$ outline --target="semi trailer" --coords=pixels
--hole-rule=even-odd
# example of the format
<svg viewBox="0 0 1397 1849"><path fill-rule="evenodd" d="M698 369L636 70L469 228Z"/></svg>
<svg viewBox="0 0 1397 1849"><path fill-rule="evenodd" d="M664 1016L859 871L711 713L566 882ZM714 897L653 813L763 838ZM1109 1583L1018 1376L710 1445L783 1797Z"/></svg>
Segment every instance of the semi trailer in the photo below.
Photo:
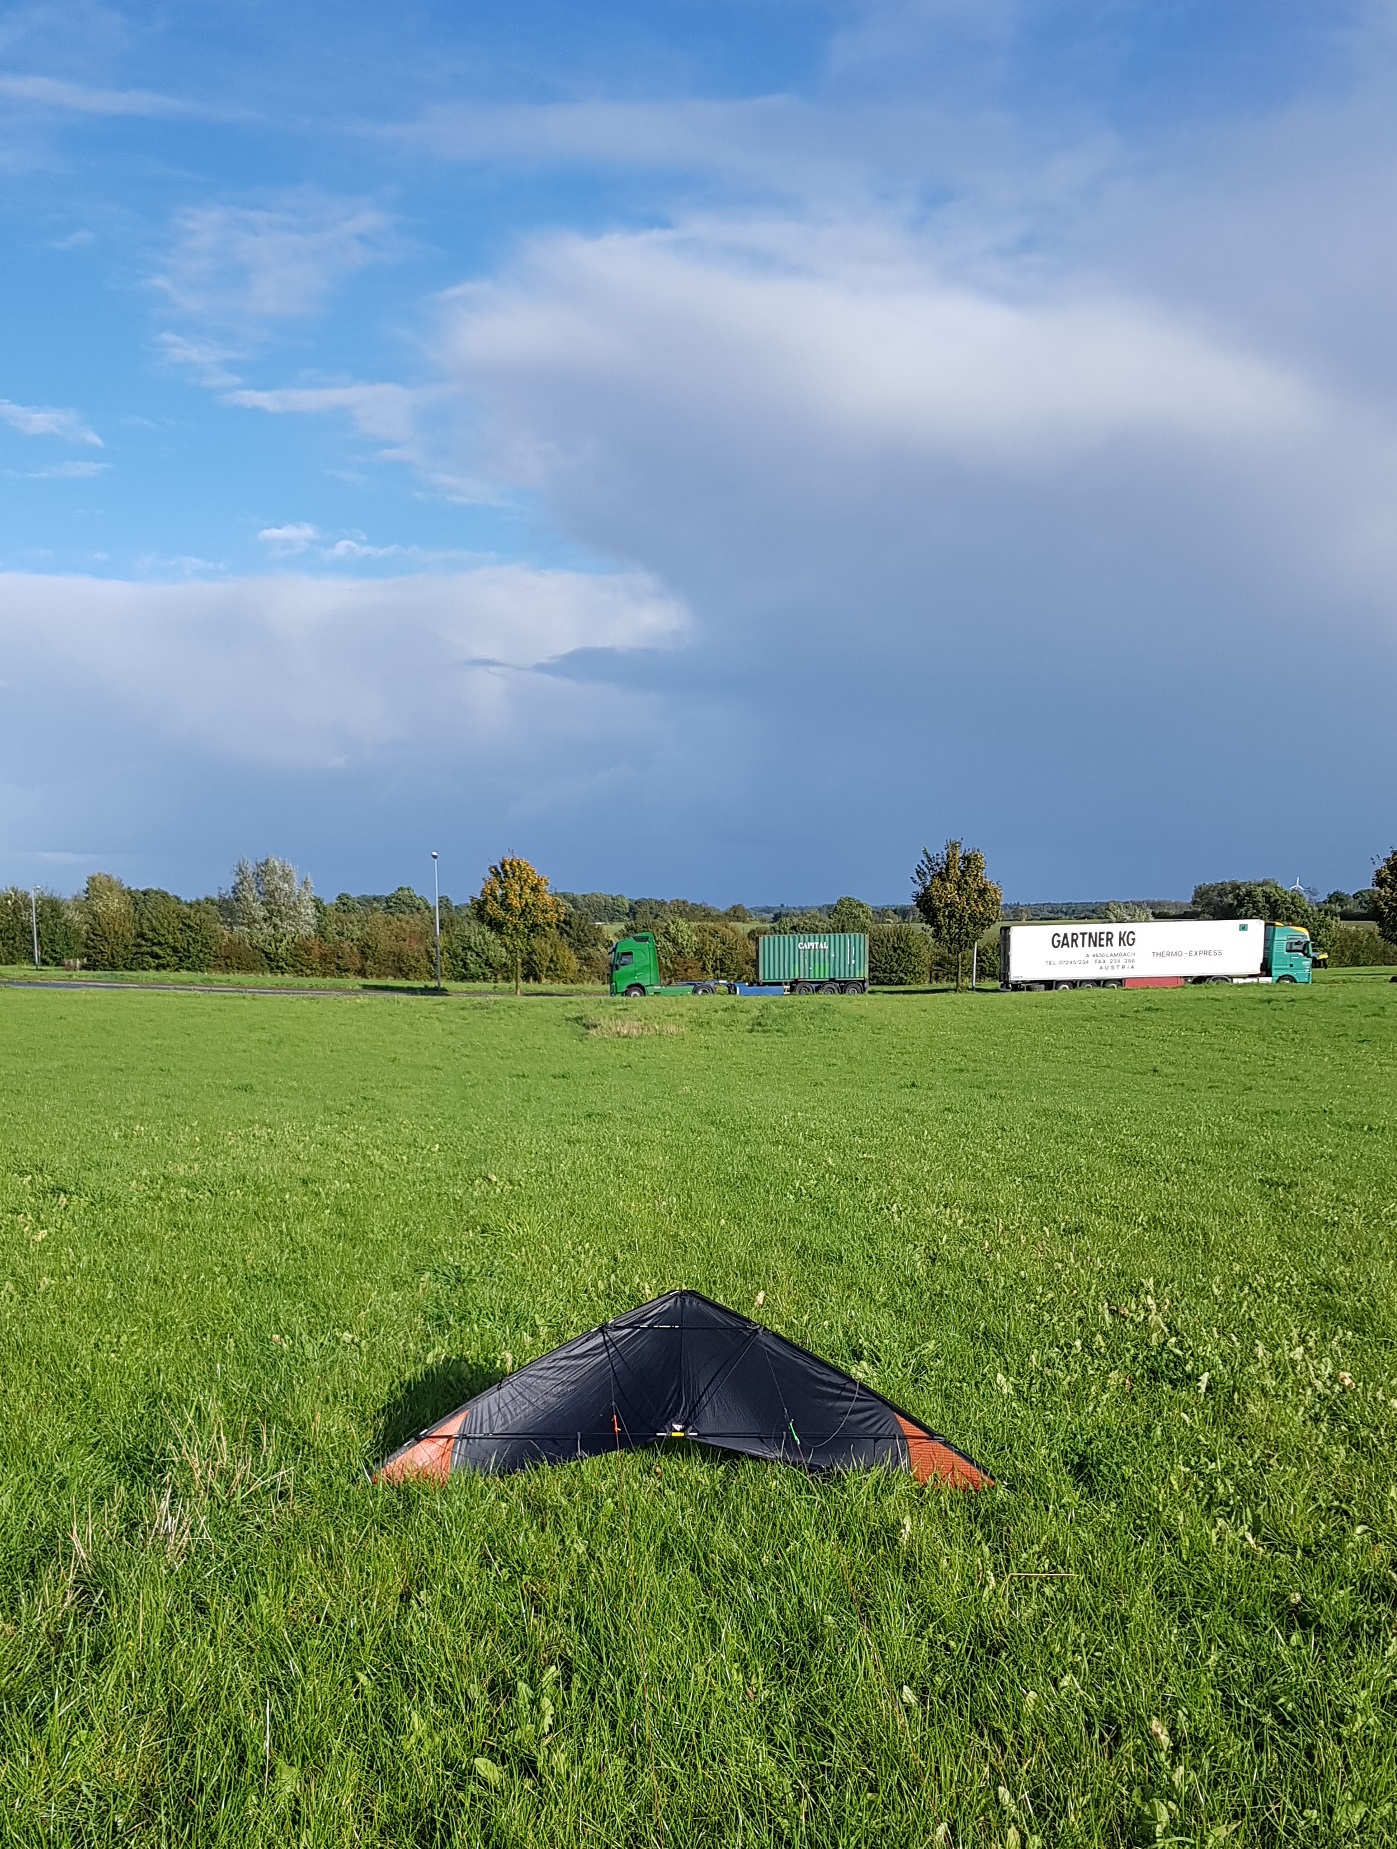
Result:
<svg viewBox="0 0 1397 1849"><path fill-rule="evenodd" d="M1006 990L1052 990L1107 987L1150 988L1202 983L1310 983L1315 962L1322 962L1305 928L1250 919L1228 920L1129 922L1073 922L1004 925L1000 935L1000 988Z"/></svg>
<svg viewBox="0 0 1397 1849"><path fill-rule="evenodd" d="M611 951L611 994L629 997L726 993L747 996L823 993L864 994L868 986L868 938L866 933L768 933L757 938L757 983L748 984L720 979L699 979L664 985L661 980L655 934L641 931L618 939Z"/></svg>

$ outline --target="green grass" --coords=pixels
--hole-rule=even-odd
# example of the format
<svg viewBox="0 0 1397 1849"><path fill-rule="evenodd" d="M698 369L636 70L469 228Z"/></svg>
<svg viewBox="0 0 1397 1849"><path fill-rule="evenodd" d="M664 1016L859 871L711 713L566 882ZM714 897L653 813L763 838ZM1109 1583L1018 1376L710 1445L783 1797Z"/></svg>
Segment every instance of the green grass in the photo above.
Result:
<svg viewBox="0 0 1397 1849"><path fill-rule="evenodd" d="M1397 1831L1397 1301L1397 987L1335 979L1305 990L614 1004L601 999L399 1001L0 992L0 1839L21 1843L404 1844L1382 1844ZM817 1481L785 1469L645 1452L503 1479L374 1490L362 1467L505 1369L630 1305L682 1283L751 1313L873 1383L992 1468L1001 1487L971 1498L884 1474ZM624 1020L677 1030L626 1037L604 1030Z"/></svg>

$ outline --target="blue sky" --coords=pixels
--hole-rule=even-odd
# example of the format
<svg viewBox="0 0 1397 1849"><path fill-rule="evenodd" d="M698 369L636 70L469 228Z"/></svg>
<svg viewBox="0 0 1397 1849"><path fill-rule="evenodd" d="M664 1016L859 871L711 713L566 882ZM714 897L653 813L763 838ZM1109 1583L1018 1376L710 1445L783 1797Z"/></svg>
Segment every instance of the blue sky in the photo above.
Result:
<svg viewBox="0 0 1397 1849"><path fill-rule="evenodd" d="M1397 245L1397 5L1266 0L904 0L900 3L318 7L204 2L183 6L19 5L0 14L0 878L73 889L95 867L192 893L219 887L240 855L286 854L330 892L426 883L436 845L447 889L465 894L499 853L527 853L562 886L732 899L902 898L919 849L955 833L983 847L1011 897L1170 896L1208 878L1266 875L1353 888L1397 836L1390 737L1397 680Z"/></svg>

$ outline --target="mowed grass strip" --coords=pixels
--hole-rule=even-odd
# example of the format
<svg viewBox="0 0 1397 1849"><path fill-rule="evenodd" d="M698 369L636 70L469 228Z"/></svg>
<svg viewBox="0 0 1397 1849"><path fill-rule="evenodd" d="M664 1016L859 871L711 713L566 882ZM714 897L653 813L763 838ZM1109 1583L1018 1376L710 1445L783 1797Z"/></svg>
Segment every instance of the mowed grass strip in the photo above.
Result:
<svg viewBox="0 0 1397 1849"><path fill-rule="evenodd" d="M1397 1825L1396 1449L1397 988L1335 981L1302 991L610 1003L600 1000L344 1002L6 991L0 1012L0 1840L54 1843L1040 1844L1389 1842ZM1001 1486L966 1498L887 1474L831 1479L665 1451L433 1488L372 1489L363 1473L397 1441L502 1373L603 1318L678 1284L705 1290L853 1371L981 1459Z"/></svg>

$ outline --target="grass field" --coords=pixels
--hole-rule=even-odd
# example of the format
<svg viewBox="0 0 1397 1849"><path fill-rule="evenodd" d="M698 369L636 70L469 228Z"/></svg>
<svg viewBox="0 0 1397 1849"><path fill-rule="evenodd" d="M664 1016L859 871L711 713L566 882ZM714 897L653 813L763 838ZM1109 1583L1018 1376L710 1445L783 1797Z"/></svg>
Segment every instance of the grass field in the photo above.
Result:
<svg viewBox="0 0 1397 1849"><path fill-rule="evenodd" d="M1313 989L614 1004L598 999L313 1000L0 990L0 1840L27 1843L372 1844L1312 1844L1390 1842L1397 1831L1397 987L1331 979ZM1000 1487L969 1498L883 1474L818 1481L784 1469L644 1452L505 1479L375 1490L362 1467L493 1377L604 1317L680 1283L704 1290L853 1370L986 1463Z"/></svg>

